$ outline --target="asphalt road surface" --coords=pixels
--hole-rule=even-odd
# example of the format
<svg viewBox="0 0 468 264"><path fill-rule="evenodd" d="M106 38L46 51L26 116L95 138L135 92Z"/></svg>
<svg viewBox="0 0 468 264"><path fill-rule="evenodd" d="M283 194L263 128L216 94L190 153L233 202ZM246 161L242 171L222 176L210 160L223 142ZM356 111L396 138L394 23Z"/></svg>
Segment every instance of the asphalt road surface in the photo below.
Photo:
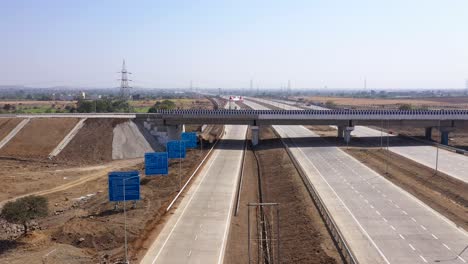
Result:
<svg viewBox="0 0 468 264"><path fill-rule="evenodd" d="M458 228L451 222L408 193L387 180L338 148L329 145L317 135L302 126L273 126L286 141L293 155L299 162L311 183L314 185L360 263L432 263L440 261L442 263L465 263L468 259L468 252L456 257L468 244L468 234L463 230ZM256 109L264 109L264 107L246 100L246 104Z"/></svg>

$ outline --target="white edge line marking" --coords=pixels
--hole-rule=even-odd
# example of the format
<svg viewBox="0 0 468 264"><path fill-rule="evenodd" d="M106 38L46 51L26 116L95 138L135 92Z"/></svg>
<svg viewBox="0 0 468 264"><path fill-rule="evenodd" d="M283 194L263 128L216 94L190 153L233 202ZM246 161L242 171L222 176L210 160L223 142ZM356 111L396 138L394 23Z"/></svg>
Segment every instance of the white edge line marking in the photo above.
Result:
<svg viewBox="0 0 468 264"><path fill-rule="evenodd" d="M199 188L202 184L201 184L205 178L208 173L209 170L214 163L219 154L218 150L215 157L211 160L211 162L200 181L199 184L194 191L183 210L179 216L179 217L169 233L160 249L152 262L152 264L154 264L163 250L180 220L184 214L189 205L193 199Z"/></svg>

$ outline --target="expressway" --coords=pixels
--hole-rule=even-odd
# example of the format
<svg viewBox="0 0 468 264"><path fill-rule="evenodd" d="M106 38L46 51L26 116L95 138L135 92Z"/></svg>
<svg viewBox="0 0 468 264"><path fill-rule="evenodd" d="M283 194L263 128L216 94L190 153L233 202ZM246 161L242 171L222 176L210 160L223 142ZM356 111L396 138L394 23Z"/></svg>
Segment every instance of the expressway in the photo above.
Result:
<svg viewBox="0 0 468 264"><path fill-rule="evenodd" d="M140 263L222 263L224 254L233 207L237 182L240 170L244 143L247 129L246 125L226 125L225 134L213 151L211 156L176 209L173 214L147 252Z"/></svg>
<svg viewBox="0 0 468 264"><path fill-rule="evenodd" d="M439 157L438 168L441 172L465 182L468 183L468 157L443 149L439 149ZM419 163L431 168L435 168L437 148L432 146L423 146L415 144L416 145L398 146L390 146L389 150L395 153ZM360 137L379 137L382 135L386 137L387 133L374 129L357 125L352 133L353 136ZM273 101L255 98L255 100L289 110L296 110L301 109L288 104L283 101ZM316 110L322 110L325 108L314 106L310 106ZM395 135L388 135L392 137Z"/></svg>
<svg viewBox="0 0 468 264"><path fill-rule="evenodd" d="M309 180L314 186L330 212L354 254L360 263L432 263L438 261L445 263L466 263L468 257L467 253L457 258L457 254L468 244L468 235L465 231L458 228L451 222L406 192L342 151L337 147L329 146L314 133L302 126L273 126L286 141L293 155L305 172ZM264 107L251 101L244 101L245 104L255 109L265 109Z"/></svg>

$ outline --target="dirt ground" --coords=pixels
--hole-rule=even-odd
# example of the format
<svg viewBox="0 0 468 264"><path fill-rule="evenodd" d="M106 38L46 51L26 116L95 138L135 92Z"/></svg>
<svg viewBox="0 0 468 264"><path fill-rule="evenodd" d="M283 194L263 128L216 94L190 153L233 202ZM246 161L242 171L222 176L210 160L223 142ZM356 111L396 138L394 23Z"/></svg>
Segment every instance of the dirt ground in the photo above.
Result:
<svg viewBox="0 0 468 264"><path fill-rule="evenodd" d="M39 244L27 238L20 240L17 245L1 254L0 262L13 263L25 263L34 256L39 256L37 263L49 252L56 249L47 259L52 263L107 263L123 258L123 239L124 235L122 205L118 211L113 211L113 204L108 202L107 185L107 172L115 168L106 167L101 175L67 189L55 191L45 195L49 200L49 216L38 221L42 229L34 232L34 235L44 237ZM141 249L142 241L150 231L154 231L165 211L165 207L168 203L177 193L179 182L177 161L171 160L170 165L170 174L166 176L144 177L141 181L142 200L137 202L137 209L132 209L130 204L127 212L129 249L132 256L137 255ZM205 149L203 153L199 150L188 150L188 158L182 162L182 180L189 176L209 150ZM143 166L141 161L118 169L122 170L139 169L142 175ZM5 240L0 240L0 248L4 247ZM89 177L89 172L85 174ZM45 189L44 185L40 189Z"/></svg>
<svg viewBox="0 0 468 264"><path fill-rule="evenodd" d="M422 201L466 230L468 227L468 184L458 180L439 172L435 176L435 171L418 163L388 151L376 148L372 149L350 148L349 150L343 149L349 154L356 158L364 164L415 196ZM386 162L388 162L388 173L386 173Z"/></svg>
<svg viewBox="0 0 468 264"><path fill-rule="evenodd" d="M95 164L112 161L112 156L113 129L117 124L129 121L125 119L119 119L91 118L86 120L84 125L77 134L54 160L71 164Z"/></svg>
<svg viewBox="0 0 468 264"><path fill-rule="evenodd" d="M131 166L142 162L142 159L122 160L118 160L94 166L81 166L71 167L66 164L61 164L44 161L19 160L11 159L0 159L0 177L2 180L0 187L3 191L0 194L0 205L8 199L12 199L25 194L43 194L56 191L63 189L68 188L81 184L86 181L105 176L111 170L117 170Z"/></svg>
<svg viewBox="0 0 468 264"><path fill-rule="evenodd" d="M468 108L468 97L452 97L430 98L420 98L414 99L410 98L388 99L355 98L345 97L332 97L314 96L312 97L301 97L305 103L306 102L320 103L324 104L328 101L331 101L338 105L351 106L367 107L372 106L391 107L396 105L407 104L411 104L417 106L427 106L457 108ZM298 100L300 98L295 96L294 100Z"/></svg>
<svg viewBox="0 0 468 264"><path fill-rule="evenodd" d="M33 118L17 135L0 150L0 156L9 157L31 158L36 159L42 159L47 158L48 155L77 123L79 119L75 118Z"/></svg>
<svg viewBox="0 0 468 264"><path fill-rule="evenodd" d="M8 135L23 119L19 118L0 118L0 141Z"/></svg>
<svg viewBox="0 0 468 264"><path fill-rule="evenodd" d="M263 202L275 202L280 203L279 209L280 213L280 232L281 242L280 246L281 258L281 263L342 263L341 259L325 226L302 180L284 148L281 142L272 131L271 127L262 127L260 137L262 142L256 150L258 154L262 175L262 182Z"/></svg>

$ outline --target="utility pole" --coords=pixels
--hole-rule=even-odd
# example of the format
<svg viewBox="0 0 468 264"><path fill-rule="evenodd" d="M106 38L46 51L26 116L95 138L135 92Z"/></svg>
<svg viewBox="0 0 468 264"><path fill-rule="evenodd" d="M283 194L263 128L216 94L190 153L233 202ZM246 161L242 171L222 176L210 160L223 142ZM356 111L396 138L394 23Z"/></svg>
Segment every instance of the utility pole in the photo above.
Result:
<svg viewBox="0 0 468 264"><path fill-rule="evenodd" d="M131 99L130 89L133 88L129 86L129 81L132 81L128 79L128 74L132 74L132 73L127 71L126 67L125 60L123 60L122 69L119 73L121 74L121 79L118 79L121 81L120 90L120 98L125 101Z"/></svg>

